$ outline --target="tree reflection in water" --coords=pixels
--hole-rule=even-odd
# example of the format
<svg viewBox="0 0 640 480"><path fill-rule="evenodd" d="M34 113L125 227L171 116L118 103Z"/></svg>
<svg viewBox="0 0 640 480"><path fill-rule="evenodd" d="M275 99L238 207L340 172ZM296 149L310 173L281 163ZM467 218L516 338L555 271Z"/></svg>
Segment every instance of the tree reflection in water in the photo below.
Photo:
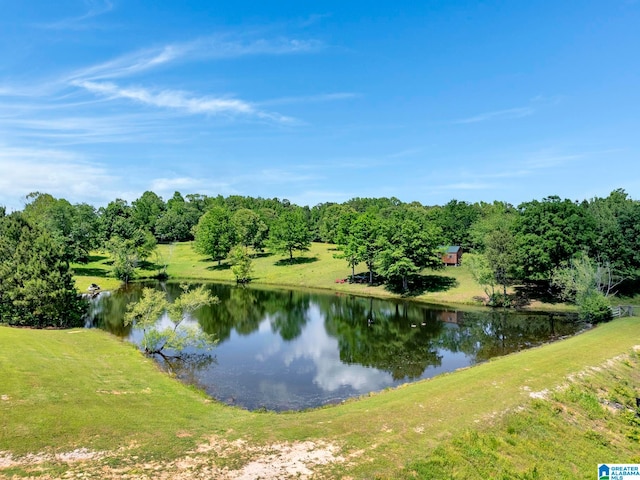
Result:
<svg viewBox="0 0 640 480"><path fill-rule="evenodd" d="M237 404L252 409L264 407L275 410L310 408L457 369L574 333L582 328L573 316L561 314L541 314L491 310L454 310L406 301L380 300L344 295L275 290L208 284L211 293L221 299L219 304L202 308L194 313L193 321L218 340L215 357L193 350L183 360L163 359L160 363L183 381L200 386L213 396L223 401L231 399ZM139 299L139 285L94 299L93 324L136 342L136 331L121 326L127 303ZM179 283L165 282L155 286L166 291L169 299L180 294Z"/></svg>
<svg viewBox="0 0 640 480"><path fill-rule="evenodd" d="M207 353L184 353L179 356L163 355L154 355L160 365L172 375L189 385L192 385L205 390L206 386L201 384L199 380L198 373L203 370L209 368L217 363L215 355Z"/></svg>

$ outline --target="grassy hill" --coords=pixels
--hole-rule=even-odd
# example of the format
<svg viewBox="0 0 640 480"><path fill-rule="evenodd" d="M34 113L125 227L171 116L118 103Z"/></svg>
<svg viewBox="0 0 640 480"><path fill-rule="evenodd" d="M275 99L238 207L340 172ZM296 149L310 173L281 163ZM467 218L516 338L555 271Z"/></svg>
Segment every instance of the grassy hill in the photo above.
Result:
<svg viewBox="0 0 640 480"><path fill-rule="evenodd" d="M55 331L0 328L0 478L31 476L42 478L294 478L324 478L594 478L598 462L640 462L640 424L635 399L640 396L640 317L619 319L569 339L497 359L481 365L323 409L293 413L248 412L219 404L169 377L132 346L98 330Z"/></svg>

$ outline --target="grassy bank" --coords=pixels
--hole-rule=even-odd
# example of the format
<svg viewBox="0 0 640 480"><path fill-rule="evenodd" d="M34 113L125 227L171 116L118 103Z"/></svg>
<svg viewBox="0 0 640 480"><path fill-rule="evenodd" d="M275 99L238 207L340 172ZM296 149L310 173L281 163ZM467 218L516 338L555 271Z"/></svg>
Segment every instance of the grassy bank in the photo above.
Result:
<svg viewBox="0 0 640 480"><path fill-rule="evenodd" d="M268 253L259 254L253 259L254 269L252 282L260 284L278 285L287 287L332 290L340 292L379 297L394 297L399 295L390 291L383 285L370 286L365 283L339 283L335 281L345 279L352 273L345 260L333 257L338 253L333 244L313 243L309 251L297 254L292 263L285 257ZM413 293L416 300L440 303L474 303L473 297L483 295L482 289L473 279L466 267L451 267L440 270L423 272L425 279L425 285ZM161 245L159 249L161 257L168 260L167 274L175 278L188 278L234 282L235 279L229 265L223 261L221 265L193 252L190 242L173 245ZM362 264L356 267L356 273L367 273L366 265Z"/></svg>
<svg viewBox="0 0 640 480"><path fill-rule="evenodd" d="M292 263L285 257L268 253L258 253L253 260L253 283L287 287L326 290L381 298L400 297L398 293L391 291L382 285L370 286L365 283L338 283L352 273L345 261L334 257L337 252L331 244L313 243L310 250L295 257ZM171 278L226 282L236 282L228 262L215 262L194 252L190 242L167 245L158 245L158 256L137 271L139 279L149 277L157 273L162 266L166 265L166 272ZM464 265L460 267L449 267L438 270L423 270L422 284L414 289L411 296L414 300L439 304L456 304L479 305L478 298L484 296L484 291L474 280L469 270ZM110 259L103 255L94 255L88 265L74 265L76 283L80 291L84 291L93 282L105 289L117 288L118 283L111 275ZM529 308L537 309L560 310L573 308L564 304L544 302L532 295ZM356 267L356 273L366 273L365 264Z"/></svg>
<svg viewBox="0 0 640 480"><path fill-rule="evenodd" d="M0 328L0 419L0 476L37 474L44 478L58 478L64 470L102 478L198 478L240 478L252 468L263 468L275 478L295 478L309 470L319 478L447 478L593 478L597 462L640 462L640 423L635 415L635 397L640 395L640 358L636 349L640 335L640 317L619 319L572 338L502 358L478 366L336 406L307 412L281 414L248 412L219 404L169 378L133 347L97 330L43 331ZM277 458L289 457L298 447L305 451L298 463L273 474ZM61 452L85 452L82 461L70 462ZM24 457L28 452L40 456Z"/></svg>

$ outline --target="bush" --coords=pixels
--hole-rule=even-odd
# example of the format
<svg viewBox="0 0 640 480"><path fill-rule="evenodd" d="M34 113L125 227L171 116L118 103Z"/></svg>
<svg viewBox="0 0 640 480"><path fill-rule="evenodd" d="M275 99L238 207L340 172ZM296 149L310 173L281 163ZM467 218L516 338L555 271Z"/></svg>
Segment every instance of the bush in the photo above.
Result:
<svg viewBox="0 0 640 480"><path fill-rule="evenodd" d="M581 318L590 322L595 323L611 320L612 316L609 301L601 292L592 292L577 300Z"/></svg>

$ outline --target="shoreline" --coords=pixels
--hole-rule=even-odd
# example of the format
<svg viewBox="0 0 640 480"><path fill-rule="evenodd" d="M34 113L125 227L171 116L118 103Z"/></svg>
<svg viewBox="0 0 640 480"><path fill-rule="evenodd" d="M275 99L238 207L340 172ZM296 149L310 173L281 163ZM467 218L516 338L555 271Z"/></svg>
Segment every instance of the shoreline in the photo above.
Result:
<svg viewBox="0 0 640 480"><path fill-rule="evenodd" d="M522 307L493 307L477 302L458 302L439 299L420 298L420 296L407 296L391 293L383 293L376 291L366 292L354 290L347 288L336 288L317 286L308 286L292 285L284 283L276 283L253 281L243 285L247 288L289 290L320 293L324 294L349 295L365 298L370 298L393 301L406 301L419 304L423 304L459 310L502 310L510 312L549 313L560 313L565 314L576 313L576 307L568 304L548 304L537 302L533 305ZM184 282L203 283L213 283L234 286L238 286L237 282L226 280L196 277L170 277L162 280L152 277L138 278L128 283L133 285L148 282L155 282L166 281L176 283ZM113 291L123 288L126 284L116 280L119 284L113 288L101 288L94 292L82 291L78 289L78 293L84 296L90 296L103 292ZM351 284L337 284L341 285L353 285Z"/></svg>
<svg viewBox="0 0 640 480"><path fill-rule="evenodd" d="M465 265L424 271L422 275L423 286L409 295L391 292L382 285L369 286L365 283L341 283L351 273L342 260L333 258L335 251L333 244L315 243L305 255L294 258L293 264L272 253L261 254L253 258L253 278L249 286L301 290L421 303L453 308L474 308L483 309L500 307L489 307L476 300L485 296L483 289L475 281ZM228 263L218 263L194 252L190 242L179 243L158 245L158 256L170 281L195 281L237 284ZM101 291L116 290L124 284L111 276L111 266L107 254L96 254L88 264L73 265L78 293L88 293L87 287L93 283L99 285ZM514 311L549 312L576 312L576 307L563 303L546 303L531 297L527 306L507 308ZM138 278L131 283L154 281L160 265L137 269ZM357 274L366 273L365 265L358 265L355 270ZM515 288L510 286L510 293L515 293ZM89 271L92 275L81 275Z"/></svg>

